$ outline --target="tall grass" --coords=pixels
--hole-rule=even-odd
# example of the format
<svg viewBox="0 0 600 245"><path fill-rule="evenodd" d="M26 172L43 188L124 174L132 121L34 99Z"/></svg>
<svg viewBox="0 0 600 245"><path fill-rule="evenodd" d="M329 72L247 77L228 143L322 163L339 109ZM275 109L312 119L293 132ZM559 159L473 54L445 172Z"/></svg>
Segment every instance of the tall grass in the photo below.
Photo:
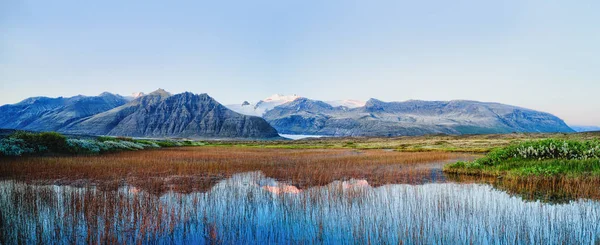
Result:
<svg viewBox="0 0 600 245"><path fill-rule="evenodd" d="M5 159L0 166L0 179L14 179L40 183L79 184L89 183L113 189L122 184L129 183L154 192L160 192L172 189L181 189L181 191L190 191L206 189L219 180L237 173L255 171L261 171L270 177L287 181L301 188L317 185L324 185L336 180L355 178L366 179L376 185L406 182L421 182L431 178L431 169L422 163L437 164L440 168L443 164L459 158L468 159L471 155L440 152L433 153L419 152L412 153L371 150L360 151L336 149L328 150L308 150L208 147L180 147L178 148L165 148L136 152L120 152L102 155L82 156L27 157Z"/></svg>
<svg viewBox="0 0 600 245"><path fill-rule="evenodd" d="M523 201L484 185L468 184L387 185L376 188L355 180L334 182L324 186L310 188L298 193L275 194L263 188L262 183L273 181L258 172L234 175L221 181L207 192L185 194L169 192L160 197L128 185L113 191L103 191L93 187L77 188L65 186L37 186L11 181L0 182L0 244L31 244L44 243L77 244L295 244L333 243L390 244L596 244L600 238L600 206L598 202L582 200L556 205ZM274 186L283 185L275 181Z"/></svg>

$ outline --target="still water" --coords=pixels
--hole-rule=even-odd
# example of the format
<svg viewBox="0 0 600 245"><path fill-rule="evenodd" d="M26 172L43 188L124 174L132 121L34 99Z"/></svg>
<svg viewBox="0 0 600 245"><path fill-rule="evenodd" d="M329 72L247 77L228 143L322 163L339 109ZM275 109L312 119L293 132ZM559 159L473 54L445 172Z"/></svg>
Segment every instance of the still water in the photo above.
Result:
<svg viewBox="0 0 600 245"><path fill-rule="evenodd" d="M484 184L466 184L441 181L416 185L408 184L395 184L373 187L365 180L336 181L325 186L318 186L302 190L265 176L260 172L250 172L235 175L219 182L206 192L152 194L131 186L124 186L115 191L103 191L94 187L40 186L11 181L0 182L0 244L24 244L47 243L70 244L108 243L197 244L303 244L312 243L335 244L574 244L597 244L600 240L600 202L582 199L556 204L524 200Z"/></svg>

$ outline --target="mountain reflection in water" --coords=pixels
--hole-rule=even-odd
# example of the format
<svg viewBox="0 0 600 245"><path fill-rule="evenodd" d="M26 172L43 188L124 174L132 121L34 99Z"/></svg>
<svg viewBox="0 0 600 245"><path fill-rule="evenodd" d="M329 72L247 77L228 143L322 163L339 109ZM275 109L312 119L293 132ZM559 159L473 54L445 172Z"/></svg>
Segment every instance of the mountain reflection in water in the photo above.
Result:
<svg viewBox="0 0 600 245"><path fill-rule="evenodd" d="M3 181L0 185L1 244L42 243L157 243L161 244L250 243L317 243L340 244L354 243L391 244L449 244L525 243L530 244L592 244L600 242L600 202L582 199L559 204L526 201L483 184L429 183L420 185L394 184L373 187L365 180L336 181L324 186L317 186L304 189L266 177L260 171L234 175L217 183L206 192L183 193L169 192L158 196L131 186L122 187L115 191L102 191L93 187L80 188L65 186L37 186L14 181Z"/></svg>

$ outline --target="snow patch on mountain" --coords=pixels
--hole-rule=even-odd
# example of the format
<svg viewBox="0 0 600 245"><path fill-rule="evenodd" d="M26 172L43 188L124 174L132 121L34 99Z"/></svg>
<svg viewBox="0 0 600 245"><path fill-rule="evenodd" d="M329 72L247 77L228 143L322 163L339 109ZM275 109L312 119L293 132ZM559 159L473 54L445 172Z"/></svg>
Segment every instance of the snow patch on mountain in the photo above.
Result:
<svg viewBox="0 0 600 245"><path fill-rule="evenodd" d="M246 101L240 104L225 105L230 109L236 112L247 115L257 116L261 116L269 110L273 109L275 107L295 100L302 97L295 94L293 95L289 95L275 94L255 103Z"/></svg>
<svg viewBox="0 0 600 245"><path fill-rule="evenodd" d="M355 108L365 106L366 102L367 101L356 100L350 99L346 99L348 100L343 100L325 101L325 102L333 106L333 107L344 106L350 108Z"/></svg>
<svg viewBox="0 0 600 245"><path fill-rule="evenodd" d="M274 94L274 95L268 97L255 103L246 101L240 104L234 104L226 105L228 108L239 113L247 115L258 116L263 116L267 111L271 110L276 107L296 100L303 97L296 95L297 94L291 95ZM365 105L367 101L348 99L346 100L340 100L326 101L324 102L334 107L344 106L351 109L361 107Z"/></svg>
<svg viewBox="0 0 600 245"><path fill-rule="evenodd" d="M135 92L131 94L131 97L135 98L134 99L145 95L145 93L141 92Z"/></svg>

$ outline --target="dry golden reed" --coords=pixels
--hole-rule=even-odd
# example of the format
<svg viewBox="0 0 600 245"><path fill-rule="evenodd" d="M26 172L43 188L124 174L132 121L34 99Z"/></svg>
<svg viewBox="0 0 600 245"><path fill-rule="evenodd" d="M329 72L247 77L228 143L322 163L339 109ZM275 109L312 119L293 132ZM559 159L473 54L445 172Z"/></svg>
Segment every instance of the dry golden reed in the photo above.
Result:
<svg viewBox="0 0 600 245"><path fill-rule="evenodd" d="M173 190L183 192L206 190L220 180L236 173L255 171L261 171L269 177L288 182L301 188L327 184L333 181L354 178L368 180L373 186L391 183L407 183L428 181L432 166L423 163L433 163L439 166L453 159L470 157L470 155L441 152L399 152L378 150L324 149L272 149L229 147L182 147L88 156L29 157L2 159L0 166L0 178L24 181L43 184L62 184L80 186L91 184L107 189L114 189L124 184L130 184L157 193Z"/></svg>

